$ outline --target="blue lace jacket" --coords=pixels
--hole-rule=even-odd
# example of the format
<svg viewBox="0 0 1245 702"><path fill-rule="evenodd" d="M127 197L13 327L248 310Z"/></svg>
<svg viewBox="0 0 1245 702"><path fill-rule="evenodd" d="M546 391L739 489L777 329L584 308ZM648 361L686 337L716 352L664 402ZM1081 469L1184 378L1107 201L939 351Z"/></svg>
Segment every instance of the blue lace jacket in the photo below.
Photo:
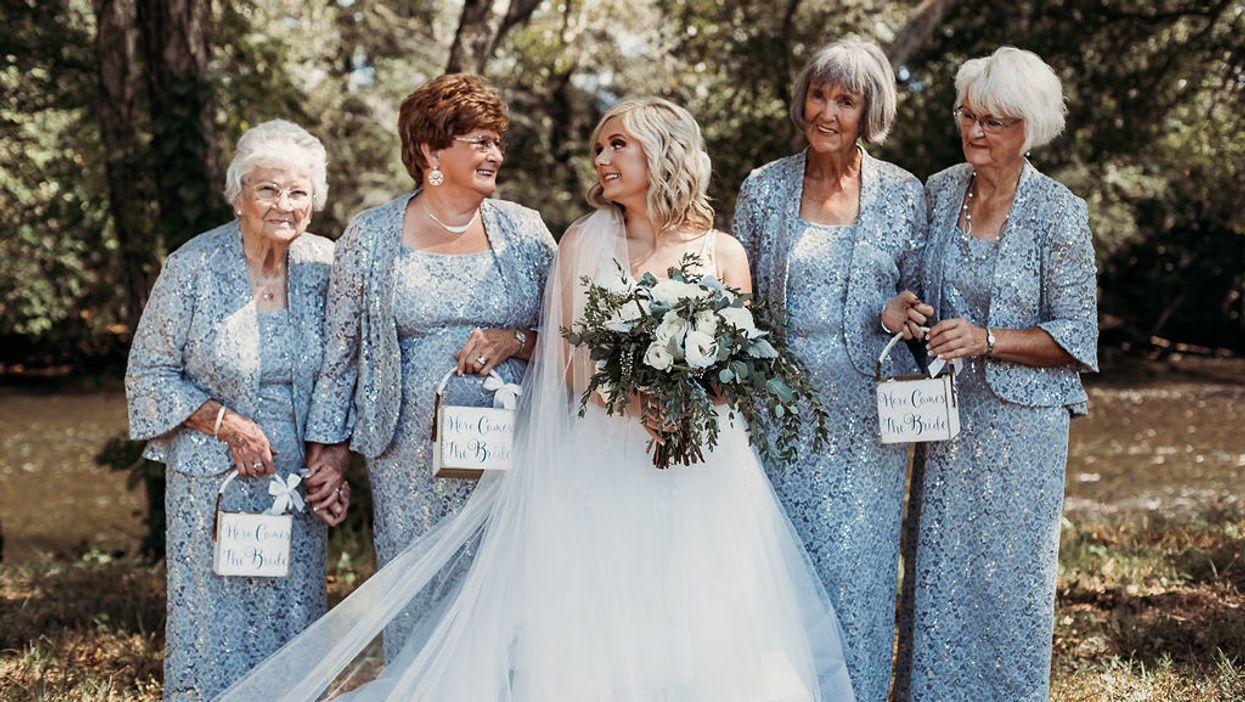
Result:
<svg viewBox="0 0 1245 702"><path fill-rule="evenodd" d="M353 219L338 242L329 293L326 329L328 343L324 363L316 382L306 440L333 444L350 438L352 449L369 457L379 456L393 440L401 402L401 361L393 304L393 270L400 243L404 211L414 192L362 212ZM556 245L538 212L508 201L485 199L481 205L481 215L494 259L508 286L535 285L542 291Z"/></svg>
<svg viewBox="0 0 1245 702"><path fill-rule="evenodd" d="M126 376L126 388L131 438L149 440L144 457L166 463L170 468L195 476L215 475L230 469L233 462L225 442L181 425L207 399L215 399L240 414L254 416L260 389L259 325L243 252L240 225L236 220L199 235L168 256L152 290L131 346ZM334 245L330 239L306 233L291 243L288 253L288 305L298 339L293 388L297 425L301 433L305 429L311 395L324 346L324 306Z"/></svg>
<svg viewBox="0 0 1245 702"><path fill-rule="evenodd" d="M1067 406L1076 414L1083 413L1087 398L1079 373L1097 371L1097 341L1096 266L1085 201L1026 162L1000 244L993 280L988 326L1002 328L1043 328L1075 359L1072 363L1057 367L1043 368L985 358L987 383L1002 400L1029 406ZM973 168L968 164L959 164L931 176L926 185L930 221L921 294L936 310L940 308L946 246L955 245L957 215Z"/></svg>
<svg viewBox="0 0 1245 702"><path fill-rule="evenodd" d="M918 287L926 227L926 211L920 181L902 168L870 156L862 148L860 204L852 255L842 333L853 365L861 374L873 376L879 354L889 338L880 328L880 313L887 300L899 291ZM755 294L769 304L774 323L782 327L787 299L787 266L791 249L799 233L799 214L806 160L806 151L767 164L753 171L742 185L733 222L733 234L744 244L752 268ZM908 373L916 371L915 363L908 353L891 353L890 373Z"/></svg>

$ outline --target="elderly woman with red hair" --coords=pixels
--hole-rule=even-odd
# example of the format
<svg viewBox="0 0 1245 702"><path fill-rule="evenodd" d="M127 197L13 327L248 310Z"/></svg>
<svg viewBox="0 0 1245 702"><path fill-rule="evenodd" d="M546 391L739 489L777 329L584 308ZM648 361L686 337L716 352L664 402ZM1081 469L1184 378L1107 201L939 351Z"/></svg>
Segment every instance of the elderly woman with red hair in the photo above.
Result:
<svg viewBox="0 0 1245 702"><path fill-rule="evenodd" d="M316 385L306 435L312 444L309 465L330 467L310 497L328 496L340 485L348 459L348 447L366 456L374 507L374 540L381 567L444 516L462 506L475 483L462 480L433 478L430 437L436 386L449 369L459 375L447 385L445 401L457 405L489 405L493 396L481 384L493 369L511 384L520 382L533 349L544 285L556 246L538 212L503 200L491 199L504 157L508 113L496 90L475 74L448 74L420 86L402 102L398 123L403 164L417 185L414 191L356 215L339 241L328 295L324 360ZM387 657L400 649L412 618L404 615L385 631Z"/></svg>

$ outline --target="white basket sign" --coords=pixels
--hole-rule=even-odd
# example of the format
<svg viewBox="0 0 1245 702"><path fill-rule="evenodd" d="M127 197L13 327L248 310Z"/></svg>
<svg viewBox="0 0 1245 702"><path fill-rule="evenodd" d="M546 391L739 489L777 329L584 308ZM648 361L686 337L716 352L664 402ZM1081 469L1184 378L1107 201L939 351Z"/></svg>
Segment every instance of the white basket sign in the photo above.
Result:
<svg viewBox="0 0 1245 702"><path fill-rule="evenodd" d="M446 405L441 404L442 393L453 371L449 372L442 380L437 389L432 435L434 476L440 478L478 479L484 471L503 471L511 469L516 417L515 399L519 393L519 386L506 383L493 371L485 381L484 388L494 392L494 407L481 407Z"/></svg>
<svg viewBox="0 0 1245 702"><path fill-rule="evenodd" d="M220 576L284 577L289 574L289 561L292 537L293 519L291 514L259 513L223 510L221 504L225 489L238 474L232 470L223 482L217 494L214 532L213 571ZM292 506L302 507L302 499L294 491L300 479L296 474L287 477L288 485L275 476L268 492L274 495L274 511L279 507L282 512Z"/></svg>
<svg viewBox="0 0 1245 702"><path fill-rule="evenodd" d="M934 377L921 375L881 377L882 362L902 335L896 334L887 345L878 360L876 375L876 395L880 440L883 444L942 441L954 438L961 431L953 367Z"/></svg>

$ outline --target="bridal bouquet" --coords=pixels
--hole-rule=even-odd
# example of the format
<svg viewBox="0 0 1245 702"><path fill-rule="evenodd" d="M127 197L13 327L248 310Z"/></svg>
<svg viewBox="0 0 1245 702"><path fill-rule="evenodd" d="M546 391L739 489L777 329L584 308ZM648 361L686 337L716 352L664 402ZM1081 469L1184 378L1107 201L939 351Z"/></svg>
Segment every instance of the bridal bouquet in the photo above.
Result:
<svg viewBox="0 0 1245 702"><path fill-rule="evenodd" d="M715 277L697 275L698 257L688 254L664 281L650 274L632 282L619 265L619 285L602 285L583 277L588 296L582 318L561 333L573 345L587 349L597 368L580 400L580 417L595 393L610 414L623 413L630 402L645 401L644 414L657 420L661 442L649 442L655 467L664 469L675 463L686 465L703 460L704 450L716 447L719 429L714 404L719 401L743 417L749 427L750 439L764 458L776 451L783 460L793 460L803 412L811 409L816 430L814 448L819 448L826 438L825 414L799 365L776 334L761 321L765 316L751 296L723 286ZM772 437L764 430L763 417L778 423Z"/></svg>

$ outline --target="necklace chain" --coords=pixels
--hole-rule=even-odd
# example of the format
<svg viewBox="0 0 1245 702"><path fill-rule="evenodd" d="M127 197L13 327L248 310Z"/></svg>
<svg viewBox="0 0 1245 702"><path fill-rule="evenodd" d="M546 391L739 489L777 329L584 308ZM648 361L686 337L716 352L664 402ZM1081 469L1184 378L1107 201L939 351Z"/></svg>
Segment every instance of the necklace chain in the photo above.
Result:
<svg viewBox="0 0 1245 702"><path fill-rule="evenodd" d="M477 207L471 218L464 225L449 225L436 217L426 203L423 198L420 198L420 204L426 215L435 223L448 232L453 234L460 235L468 230L479 216L479 208Z"/></svg>

